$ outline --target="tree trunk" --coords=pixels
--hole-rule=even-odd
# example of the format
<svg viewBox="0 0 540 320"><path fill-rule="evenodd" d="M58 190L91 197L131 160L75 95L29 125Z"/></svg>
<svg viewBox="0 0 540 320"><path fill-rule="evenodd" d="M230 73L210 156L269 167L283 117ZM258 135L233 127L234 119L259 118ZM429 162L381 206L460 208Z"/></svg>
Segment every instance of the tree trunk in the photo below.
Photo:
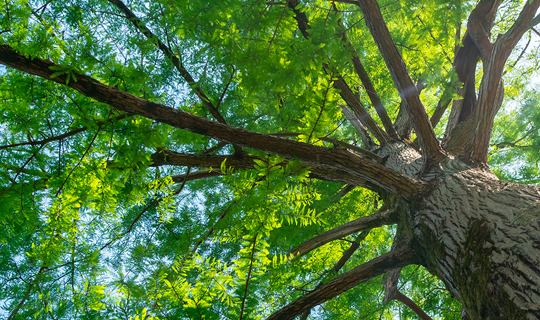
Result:
<svg viewBox="0 0 540 320"><path fill-rule="evenodd" d="M440 278L455 297L462 302L471 319L540 319L540 249L537 244L540 243L540 225L538 219L540 215L540 188L500 181L490 171L472 168L460 161L448 159L443 165L437 176L430 181L431 185L427 194L419 201L410 217L414 242L426 268L432 273Z"/></svg>
<svg viewBox="0 0 540 320"><path fill-rule="evenodd" d="M411 238L424 266L445 283L450 292L461 302L471 319L540 319L540 247L536 244L540 243L540 188L501 181L487 169L475 168L457 159L448 158L427 172L421 173L422 159L417 151L403 143L395 143L380 150L379 155L385 158L385 165L407 176L417 178L429 183L426 193L416 199L414 204L407 205L401 211L407 221L399 226L409 226L405 232Z"/></svg>

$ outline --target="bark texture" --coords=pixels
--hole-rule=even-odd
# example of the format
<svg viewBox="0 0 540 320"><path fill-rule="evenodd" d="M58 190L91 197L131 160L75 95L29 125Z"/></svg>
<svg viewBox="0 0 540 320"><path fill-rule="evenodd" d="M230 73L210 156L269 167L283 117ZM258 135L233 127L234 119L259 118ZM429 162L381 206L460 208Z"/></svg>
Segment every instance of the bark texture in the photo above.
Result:
<svg viewBox="0 0 540 320"><path fill-rule="evenodd" d="M454 296L462 302L471 319L540 319L540 224L540 191L538 187L521 185L500 181L490 172L482 169L471 168L458 160L447 159L443 168L431 181L432 191L423 198L412 215L412 226L418 249L428 270L442 279Z"/></svg>
<svg viewBox="0 0 540 320"><path fill-rule="evenodd" d="M444 282L451 293L462 303L469 319L539 319L540 313L540 188L501 181L487 169L472 166L450 156L427 172L422 171L422 159L417 151L403 143L395 143L381 148L379 155L385 158L385 165L407 176L417 178L429 184L427 193L417 198L413 204L399 203L395 210L404 214L400 227L408 229L404 233L411 237L424 266Z"/></svg>

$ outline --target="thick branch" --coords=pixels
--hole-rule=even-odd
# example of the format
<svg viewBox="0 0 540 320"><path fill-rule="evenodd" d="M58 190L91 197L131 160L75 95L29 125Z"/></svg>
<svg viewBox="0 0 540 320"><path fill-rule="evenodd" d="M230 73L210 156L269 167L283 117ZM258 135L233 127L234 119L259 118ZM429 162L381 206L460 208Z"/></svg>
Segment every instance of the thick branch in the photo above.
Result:
<svg viewBox="0 0 540 320"><path fill-rule="evenodd" d="M417 263L417 258L415 253L408 245L404 247L387 253L357 267L347 272L327 283L295 300L283 308L271 315L267 320L284 320L293 319L305 311L330 299L354 287L359 284L384 273L392 269L406 266L412 264Z"/></svg>
<svg viewBox="0 0 540 320"><path fill-rule="evenodd" d="M395 121L394 126L396 129L399 136L405 141L411 140L413 128L414 128L414 122L411 115L408 111L406 106L407 102L405 100L401 100L399 107L399 111ZM420 79L416 85L419 95L425 87L425 80Z"/></svg>
<svg viewBox="0 0 540 320"><path fill-rule="evenodd" d="M535 15L540 5L540 0L530 0L525 2L524 6L521 11L517 19L509 30L504 34L497 39L496 43L498 46L500 42L500 48L499 52L494 53L507 58L525 32L531 28L531 24L534 24L536 19L539 19Z"/></svg>
<svg viewBox="0 0 540 320"><path fill-rule="evenodd" d="M388 273L387 278L383 281L384 291L383 304L385 304L395 299L398 289L397 287L399 282L399 279L402 268L397 268L392 270Z"/></svg>
<svg viewBox="0 0 540 320"><path fill-rule="evenodd" d="M396 223L398 218L396 213L393 211L386 211L359 218L322 233L308 240L291 250L289 257L294 258L302 256L311 251L327 243L347 236L354 233L373 229L384 225L388 225Z"/></svg>
<svg viewBox="0 0 540 320"><path fill-rule="evenodd" d="M470 38L477 48L483 61L486 61L491 52L492 47L491 38L491 29L493 28L494 22L498 8L503 0L481 0L471 12L467 24L467 31L464 37L464 42L465 44L465 39Z"/></svg>
<svg viewBox="0 0 540 320"><path fill-rule="evenodd" d="M499 0L481 0L472 11L468 19L467 30L462 40L462 46L458 47L456 51L453 64L459 80L464 86L456 91L464 99L454 100L445 133L445 144L451 137L452 131L460 124L467 120L475 111L477 106L476 83L476 69L478 61L481 57L486 66L493 46L491 42L491 33L496 13L501 1Z"/></svg>
<svg viewBox="0 0 540 320"><path fill-rule="evenodd" d="M152 166L173 165L180 166L201 167L206 168L210 167L219 169L224 160L227 167L232 167L236 169L250 169L254 168L255 160L261 158L245 155L211 155L205 154L201 155L180 153L168 150L162 150L150 156L153 162Z"/></svg>
<svg viewBox="0 0 540 320"><path fill-rule="evenodd" d="M448 98L444 100L443 99L439 100L439 101L436 108L434 112L430 118L430 122L431 122L433 128L435 128L438 124L447 109L447 108L452 100L453 99Z"/></svg>
<svg viewBox="0 0 540 320"><path fill-rule="evenodd" d="M254 159L264 160L257 157L245 155L205 155L185 154L167 150L162 150L152 155L151 158L153 162L152 166L172 165L175 166L185 166L203 168L218 168L211 170L203 170L192 173L188 176L188 181L215 176L224 174L219 169L224 160L226 167L231 167L236 170L249 169L254 169L255 165ZM376 186L362 179L341 170L331 169L314 165L309 166L310 172L309 177L320 180L338 182L366 188L374 191L378 191ZM174 181L181 180L184 175L172 176ZM285 162L280 165L286 165Z"/></svg>
<svg viewBox="0 0 540 320"><path fill-rule="evenodd" d="M424 107L421 101L417 90L408 72L404 62L395 45L387 28L376 0L359 0L358 5L364 13L366 22L392 76L402 100L406 101L409 112L412 116L416 132L420 139L422 151L426 157L428 162L437 162L445 156L439 144Z"/></svg>
<svg viewBox="0 0 540 320"><path fill-rule="evenodd" d="M305 39L308 39L309 35L307 31L308 30L312 28L309 25L308 20L306 14L298 9L297 8L300 3L300 0L289 0L288 3L289 8L292 9L295 14L294 18L297 20L297 23L300 30L302 34Z"/></svg>
<svg viewBox="0 0 540 320"><path fill-rule="evenodd" d="M345 150L325 148L254 132L214 122L204 118L160 104L140 98L112 87L103 84L90 77L70 71L71 76L75 75L77 82L71 81L67 85L84 95L117 109L132 113L179 128L220 140L263 151L276 154L290 159L296 158L307 164L320 166L329 169L335 169L343 171L374 184L392 193L410 197L418 193L424 185L422 182L409 178L372 161L365 159ZM67 79L67 74L63 74L51 79L54 72L50 67L59 67L48 60L37 58L30 59L19 54L7 45L0 45L0 63L10 67L54 81L60 84L66 85Z"/></svg>
<svg viewBox="0 0 540 320"><path fill-rule="evenodd" d="M518 18L509 30L498 38L493 47L488 60L484 62L484 75L480 89L478 107L478 111L476 115L476 125L471 133L473 138L471 142L466 147L464 156L475 162L487 164L489 144L495 115L501 104L496 98L502 94L503 87L501 78L504 66L510 54L523 34L530 28L530 24L540 4L540 0L526 1Z"/></svg>

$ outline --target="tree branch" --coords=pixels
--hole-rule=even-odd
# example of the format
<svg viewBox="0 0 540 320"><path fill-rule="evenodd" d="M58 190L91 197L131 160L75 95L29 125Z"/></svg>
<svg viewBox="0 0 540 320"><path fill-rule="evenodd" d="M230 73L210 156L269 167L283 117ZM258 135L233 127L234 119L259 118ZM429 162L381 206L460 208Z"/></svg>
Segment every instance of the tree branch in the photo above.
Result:
<svg viewBox="0 0 540 320"><path fill-rule="evenodd" d="M465 147L464 156L474 162L478 162L482 164L487 164L489 144L495 115L499 109L502 101L497 101L498 96L502 95L504 89L501 78L504 67L510 54L523 34L530 28L530 24L540 4L540 0L533 0L531 1L526 1L522 9L518 18L509 30L504 34L499 36L492 49L488 60L484 62L484 74L479 94L478 111L476 114L476 123L471 134L472 139Z"/></svg>
<svg viewBox="0 0 540 320"><path fill-rule="evenodd" d="M189 174L177 175L171 176L172 179L174 183L178 183L186 181L187 182L195 180L207 178L217 176L219 176L223 174L220 170L200 170Z"/></svg>
<svg viewBox="0 0 540 320"><path fill-rule="evenodd" d="M368 129L381 144L385 144L389 142L390 138L386 132L380 128L378 124L373 119L362 104L360 100L354 94L342 77L338 74L338 80L335 80L333 84L334 88L340 90L340 95L350 108L354 111L356 118L360 121L362 125ZM289 7L292 8L299 27L302 31L303 37L307 39L310 37L306 30L310 29L309 22L305 13L299 11L296 8L300 2L299 0L289 0ZM327 64L323 64L324 68L328 69Z"/></svg>
<svg viewBox="0 0 540 320"><path fill-rule="evenodd" d="M239 320L242 320L243 315L244 311L245 303L247 296L248 292L248 288L250 280L253 267L253 262L255 254L256 249L256 245L257 235L256 233L253 240L253 244L251 252L250 264L246 280L244 295L242 300L240 316L239 315Z"/></svg>
<svg viewBox="0 0 540 320"><path fill-rule="evenodd" d="M345 116L357 131L360 135L364 148L370 150L374 149L376 145L367 131L360 121L358 119L352 110L349 109L346 105L340 104L342 111Z"/></svg>
<svg viewBox="0 0 540 320"><path fill-rule="evenodd" d="M300 11L297 7L300 3L300 0L289 0L288 2L289 8L291 8L295 14L294 18L298 21L297 22L299 28L304 38L306 39L310 36L309 35L307 31L308 30L312 28L309 25L307 17L305 13Z"/></svg>
<svg viewBox="0 0 540 320"><path fill-rule="evenodd" d="M389 136L393 139L399 139L397 132L392 123L371 81L368 74L360 60L356 51L353 47L353 56L352 60L354 68L361 81L363 86L367 93L385 129ZM352 49L352 43L348 42L349 45Z"/></svg>
<svg viewBox="0 0 540 320"><path fill-rule="evenodd" d="M361 81L363 86L367 93L369 98L377 113L387 133L391 139L399 140L399 137L373 85L369 76L359 58L357 51L354 47L351 42L347 40L346 32L340 18L337 23L345 30L341 34L342 40L345 44L352 52L352 60L354 68ZM334 12L337 12L337 7L336 9L335 3L332 4Z"/></svg>
<svg viewBox="0 0 540 320"><path fill-rule="evenodd" d="M340 271L347 261L351 258L355 251L359 248L360 244L369 234L369 230L366 230L359 234L351 244L351 246L343 253L342 257L338 260L333 267L333 271L336 272Z"/></svg>
<svg viewBox="0 0 540 320"><path fill-rule="evenodd" d="M152 166L172 165L177 166L186 166L204 168L218 168L216 169L198 171L189 175L188 181L215 176L224 174L219 169L224 160L227 167L231 167L236 170L249 169L254 169L255 164L254 160L261 158L245 155L239 156L238 154L230 155L199 155L178 153L170 150L159 150L161 151L150 156L153 162ZM320 180L338 182L366 188L375 191L379 190L376 186L362 179L341 170L330 169L315 165L309 165L310 172L309 177ZM183 175L173 176L173 182L176 179L182 179ZM285 162L280 165L286 165ZM303 168L307 167L304 164Z"/></svg>
<svg viewBox="0 0 540 320"><path fill-rule="evenodd" d="M382 255L351 270L339 276L318 288L300 297L267 318L267 320L291 320L305 311L330 299L354 287L359 284L384 273L389 270L417 263L417 258L415 253L409 245Z"/></svg>
<svg viewBox="0 0 540 320"><path fill-rule="evenodd" d="M408 111L406 105L407 103L404 99L400 102L398 114L395 121L394 126L397 130L397 134L405 141L410 141L412 136L412 132L414 127L414 122L411 115ZM425 87L425 81L421 79L416 85L417 90L419 95Z"/></svg>
<svg viewBox="0 0 540 320"><path fill-rule="evenodd" d="M64 139L85 131L89 128L87 126L83 126L83 127L75 129L60 135L51 137L38 141L32 141L8 145L0 146L0 150L15 147L28 145L33 146L39 145L43 145L53 141L56 141ZM96 121L96 126L101 127L109 122L118 121L127 117L129 114L122 114L113 118L102 121Z"/></svg>
<svg viewBox="0 0 540 320"><path fill-rule="evenodd" d="M369 231L364 231L356 237L356 239L352 242L350 247L345 251L340 259L334 265L332 269L334 273L336 273L341 270L341 269L359 247L361 242L369 235ZM306 320L310 313L311 309L307 309L301 316L300 320ZM322 281L315 289L319 288L324 284Z"/></svg>
<svg viewBox="0 0 540 320"><path fill-rule="evenodd" d="M435 110L433 114L430 118L430 122L431 122L433 128L435 128L438 124L447 109L447 108L452 100L453 99L448 98L443 103L443 99L439 100L439 101Z"/></svg>
<svg viewBox="0 0 540 320"><path fill-rule="evenodd" d="M388 273L387 278L383 281L384 291L383 304L386 304L392 300L394 300L398 290L397 286L398 286L399 279L402 268L397 268L392 270Z"/></svg>
<svg viewBox="0 0 540 320"><path fill-rule="evenodd" d="M372 161L365 159L345 150L325 148L254 132L214 122L198 116L160 104L140 98L112 87L103 84L90 77L75 72L71 70L67 73L51 78L57 65L48 60L37 58L28 58L19 54L7 45L0 45L0 63L12 68L48 79L76 90L82 94L117 109L132 113L179 128L220 140L263 151L277 154L289 159L296 158L307 164L346 172L358 178L363 179L392 193L408 197L414 196L423 189L424 183L407 177ZM68 83L67 74L71 74L73 80L77 78L77 82L72 81Z"/></svg>
<svg viewBox="0 0 540 320"><path fill-rule="evenodd" d="M12 311L7 319L8 320L15 319L21 307L23 306L30 295L35 284L36 285L37 285L44 272L45 270L46 272L46 267L42 266L36 275L33 281L29 284L25 294L20 302Z"/></svg>
<svg viewBox="0 0 540 320"><path fill-rule="evenodd" d="M458 47L456 51L453 64L455 68L459 80L464 86L456 91L464 99L454 100L446 129L445 140L451 139L450 135L455 127L469 118L475 111L478 104L476 93L476 69L478 60L481 58L486 67L493 46L491 42L491 30L493 26L496 13L501 2L500 0L483 0L478 3L469 16L467 26L467 31L462 40L462 46Z"/></svg>
<svg viewBox="0 0 540 320"><path fill-rule="evenodd" d="M481 0L471 12L468 19L466 32L463 43L465 44L467 38L469 38L477 49L482 60L485 62L491 53L492 46L491 39L491 33L498 8L502 2L502 0Z"/></svg>
<svg viewBox="0 0 540 320"><path fill-rule="evenodd" d="M142 21L128 8L125 5L121 0L109 0L109 2L113 4L125 14L127 19L131 21L135 28L148 38L151 41L156 41L159 48L163 53L172 63L188 84L191 89L197 96L201 100L203 104L210 112L217 121L221 123L227 124L226 120L222 116L206 94L203 91L200 86L197 85L194 79L184 66L179 57L173 53L171 49L167 46L147 28L143 21ZM239 152L243 151L237 146L235 146L235 151Z"/></svg>
<svg viewBox="0 0 540 320"><path fill-rule="evenodd" d="M383 163L383 158L372 152L362 148L334 139L326 137L319 137L318 139L322 141L328 142L334 144L335 146L339 146L347 149L355 151L379 163Z"/></svg>
<svg viewBox="0 0 540 320"><path fill-rule="evenodd" d="M540 15L538 15L532 19L530 25L531 29L532 28L538 24L540 23Z"/></svg>
<svg viewBox="0 0 540 320"><path fill-rule="evenodd" d="M380 51L391 74L402 100L406 101L409 112L412 116L416 132L420 139L420 145L428 163L437 162L443 158L444 154L438 142L424 107L420 100L418 92L407 70L406 66L393 41L383 18L379 7L376 0L359 0L357 4L362 10L367 25Z"/></svg>
<svg viewBox="0 0 540 320"><path fill-rule="evenodd" d="M347 104L355 113L360 122L368 129L381 144L386 144L390 142L390 138L387 133L383 130L371 116L367 111L361 102L358 98L352 91L343 78L339 74L333 85L336 89L340 90L340 94L343 99Z"/></svg>
<svg viewBox="0 0 540 320"><path fill-rule="evenodd" d="M220 168L222 163L225 161L226 166L236 169L253 169L255 164L254 160L261 159L258 157L243 155L213 155L205 154L201 155L180 153L169 150L160 150L150 156L153 162L152 166L174 165L179 166L187 166L203 168Z"/></svg>
<svg viewBox="0 0 540 320"><path fill-rule="evenodd" d="M418 315L421 320L432 320L432 318L423 311L416 303L399 291L397 291L395 296L395 300L402 302L404 304L412 310Z"/></svg>
<svg viewBox="0 0 540 320"><path fill-rule="evenodd" d="M317 248L327 243L347 236L354 233L373 229L384 225L388 225L396 223L398 219L397 214L393 211L385 211L359 218L322 233L308 240L291 250L291 251L288 255L290 259L300 257Z"/></svg>

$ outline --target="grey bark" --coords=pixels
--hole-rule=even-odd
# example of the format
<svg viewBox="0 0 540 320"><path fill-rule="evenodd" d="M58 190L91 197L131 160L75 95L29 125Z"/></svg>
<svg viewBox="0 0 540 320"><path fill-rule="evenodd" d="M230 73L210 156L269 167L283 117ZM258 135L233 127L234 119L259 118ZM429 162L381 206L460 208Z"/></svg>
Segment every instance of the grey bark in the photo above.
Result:
<svg viewBox="0 0 540 320"><path fill-rule="evenodd" d="M431 180L432 185L431 192L424 197L411 216L412 231L421 256L425 259L424 264L428 270L440 278L455 297L462 302L471 319L536 319L540 318L540 212L540 191L538 187L521 185L500 181L490 171L472 168L457 160L448 159L438 177Z"/></svg>
<svg viewBox="0 0 540 320"><path fill-rule="evenodd" d="M428 172L417 172L416 177L430 184L429 191L402 211L406 222L399 225L410 228L407 232L411 237L415 248L422 259L421 264L445 283L452 295L462 303L470 319L540 319L540 188L501 181L487 169L474 168L457 159L448 158L438 167L434 167ZM414 176L414 164L422 159L414 157L414 152L405 146L394 145L384 151L389 153L387 163L393 163L392 167L407 176ZM407 152L410 160L404 161Z"/></svg>

